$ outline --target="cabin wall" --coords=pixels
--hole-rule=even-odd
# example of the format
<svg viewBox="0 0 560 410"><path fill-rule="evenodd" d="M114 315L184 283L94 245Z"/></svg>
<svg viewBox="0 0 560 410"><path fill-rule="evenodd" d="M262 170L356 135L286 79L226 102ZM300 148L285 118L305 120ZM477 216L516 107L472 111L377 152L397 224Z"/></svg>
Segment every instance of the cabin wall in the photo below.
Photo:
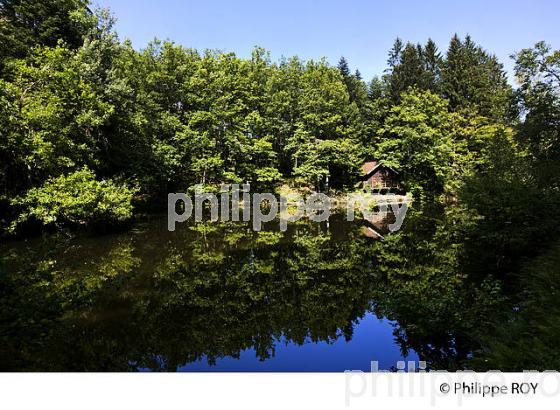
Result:
<svg viewBox="0 0 560 410"><path fill-rule="evenodd" d="M387 169L379 169L368 178L364 182L364 188L375 188L394 187L398 187L398 182L395 174L391 171Z"/></svg>

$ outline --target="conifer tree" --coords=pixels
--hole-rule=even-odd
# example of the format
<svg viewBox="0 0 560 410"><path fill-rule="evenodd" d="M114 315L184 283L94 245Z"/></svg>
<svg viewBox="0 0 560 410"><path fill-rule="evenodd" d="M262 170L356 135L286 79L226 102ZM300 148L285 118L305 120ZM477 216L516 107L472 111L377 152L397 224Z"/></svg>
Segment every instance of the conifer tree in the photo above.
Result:
<svg viewBox="0 0 560 410"><path fill-rule="evenodd" d="M473 42L469 35L463 41L455 34L449 46L441 74L443 95L449 100L451 108L455 110L468 108L476 110L479 114L496 119L505 120L507 115L511 94L511 88L508 84L503 67L494 56L489 54Z"/></svg>
<svg viewBox="0 0 560 410"><path fill-rule="evenodd" d="M346 59L344 58L346 57L341 57L338 63L337 67L341 74L344 79L346 79L350 77L350 72L348 64Z"/></svg>
<svg viewBox="0 0 560 410"><path fill-rule="evenodd" d="M423 82L424 88L438 94L440 93L441 85L440 83L441 79L441 67L443 63L443 60L434 41L429 38L423 49L422 58L424 69L424 77Z"/></svg>

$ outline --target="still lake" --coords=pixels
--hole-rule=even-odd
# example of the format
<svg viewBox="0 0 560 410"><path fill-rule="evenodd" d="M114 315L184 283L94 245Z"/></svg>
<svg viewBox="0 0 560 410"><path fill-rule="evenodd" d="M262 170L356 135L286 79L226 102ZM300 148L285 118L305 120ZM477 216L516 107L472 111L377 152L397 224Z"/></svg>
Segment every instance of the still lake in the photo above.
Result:
<svg viewBox="0 0 560 410"><path fill-rule="evenodd" d="M23 241L3 242L0 247L0 370L51 371L319 371L370 370L372 360L382 369L396 369L398 361L427 361L429 369L459 369L476 346L476 330L491 307L482 301L490 285L459 274L456 258L457 248L433 218L409 213L401 231L386 235L386 220L372 224L359 220L348 222L343 215L332 215L329 222L317 223L304 219L289 225L286 232L279 231L277 220L266 224L261 232L252 231L250 224L241 222L178 224L176 232L168 232L166 216L153 216L137 222L126 232L101 235L48 235Z"/></svg>

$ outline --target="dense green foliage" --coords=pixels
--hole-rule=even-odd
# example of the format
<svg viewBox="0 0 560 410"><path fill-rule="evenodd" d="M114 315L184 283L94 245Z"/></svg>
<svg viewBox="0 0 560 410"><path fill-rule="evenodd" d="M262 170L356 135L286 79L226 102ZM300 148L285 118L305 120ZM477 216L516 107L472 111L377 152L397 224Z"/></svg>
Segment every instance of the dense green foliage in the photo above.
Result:
<svg viewBox="0 0 560 410"><path fill-rule="evenodd" d="M132 208L131 204L133 192L126 186L120 186L110 181L96 181L93 173L85 167L84 169L46 181L42 187L30 189L23 198L17 198L11 202L26 209L12 224L11 230L15 230L19 225L30 220L38 221L47 226L51 225L60 226L66 224L83 225L90 221L112 223L125 221L132 216Z"/></svg>
<svg viewBox="0 0 560 410"><path fill-rule="evenodd" d="M529 369L542 371L560 368L560 356L557 346L557 342L560 335L560 306L559 289L560 271L558 267L560 263L560 243L554 243L544 254L525 264L521 269L518 279L523 290L518 304L498 327L497 331L492 333L492 337L483 337L482 354L476 356L474 365L484 370L497 369L504 371L517 371L521 369Z"/></svg>
<svg viewBox="0 0 560 410"><path fill-rule="evenodd" d="M516 141L525 143L516 151L555 164L558 113L557 92L557 54L547 57L548 50L545 45L519 53L518 76L523 82L516 95L506 81L504 72L497 60L470 39L452 38L446 55L441 54L431 39L425 46L397 41L389 54L388 69L384 76L366 85L358 71L352 74L344 57L335 68L323 60L304 62L294 57L273 63L264 49L254 48L251 59L243 60L230 53L191 50L169 42L154 41L143 51L135 51L129 42L120 42L112 29L112 19L106 11L92 13L83 0L50 0L39 4L28 0L3 0L1 10L3 55L0 83L0 160L0 207L5 228L22 210L11 200L43 185L46 181L88 167L99 178L118 178L138 187L145 201L162 202L169 191L185 190L196 183L215 185L224 182L248 182L262 188L289 179L318 188L354 188L362 161L377 157L402 174L404 186L419 198L455 197L464 177L483 172L488 166L483 155L489 141L514 132L503 127L516 127L515 111L527 113ZM548 78L538 87L533 78ZM541 167L540 173L551 172L552 166Z"/></svg>
<svg viewBox="0 0 560 410"><path fill-rule="evenodd" d="M3 0L0 4L1 9L0 42L0 68L7 57L26 57L32 48L38 46L56 46L60 39L71 48L76 48L82 45L84 32L95 27L97 21L87 6L88 0L54 0L44 1L12 0Z"/></svg>
<svg viewBox="0 0 560 410"><path fill-rule="evenodd" d="M186 189L195 183L247 182L261 186L270 186L284 178L291 177L320 188L325 185L328 176L332 185L340 187L354 184L363 151L362 143L366 138L367 120L363 114L367 96L362 81L354 81L362 87L361 102L350 101L351 96L340 72L322 60L306 62L293 58L273 64L264 50L256 48L250 60L243 60L230 53L187 49L169 42L154 42L141 52L135 51L129 43L120 43L111 28L111 19L101 12L97 25L82 32L83 41L79 47L55 31L50 42L37 39L35 46L24 59L6 55L0 97L2 101L1 160L0 180L4 202L42 184L46 179L69 173L87 166L99 177L121 177L139 186L142 194L150 200L163 201L167 192ZM15 3L6 2L2 12L9 28L20 23L9 16ZM3 208L11 220L15 212L5 202Z"/></svg>

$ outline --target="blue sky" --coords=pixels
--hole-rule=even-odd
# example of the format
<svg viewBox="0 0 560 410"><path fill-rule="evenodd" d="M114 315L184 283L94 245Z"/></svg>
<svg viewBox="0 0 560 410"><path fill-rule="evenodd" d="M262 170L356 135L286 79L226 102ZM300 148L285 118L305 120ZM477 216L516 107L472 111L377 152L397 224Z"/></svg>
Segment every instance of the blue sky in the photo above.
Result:
<svg viewBox="0 0 560 410"><path fill-rule="evenodd" d="M436 42L441 50L445 50L452 35L456 32L462 36L469 33L475 41L496 55L511 74L512 64L508 55L543 39L556 49L560 49L560 2L553 0L513 0L425 1L399 0L387 1L279 0L275 1L175 0L94 0L100 6L109 7L118 19L116 27L121 38L130 38L136 48L143 48L152 38L170 39L185 46L201 50L207 48L233 51L241 57L249 56L253 46L258 45L270 51L273 58L296 55L304 59L326 57L334 65L343 54L347 59L352 69L358 68L367 80L384 70L388 51L397 35L404 40L423 43L430 37Z"/></svg>

